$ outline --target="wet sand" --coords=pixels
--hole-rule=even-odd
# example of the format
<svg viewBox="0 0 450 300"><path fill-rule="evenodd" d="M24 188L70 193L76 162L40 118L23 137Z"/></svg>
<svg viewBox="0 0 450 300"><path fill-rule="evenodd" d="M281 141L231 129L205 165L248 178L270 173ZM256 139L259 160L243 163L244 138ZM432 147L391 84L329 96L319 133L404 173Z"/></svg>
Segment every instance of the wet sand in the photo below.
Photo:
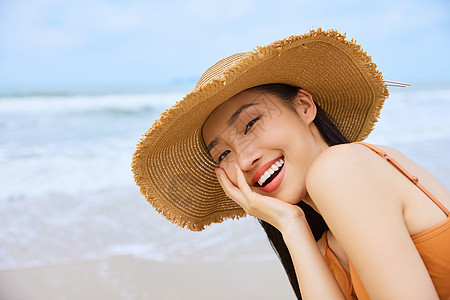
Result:
<svg viewBox="0 0 450 300"><path fill-rule="evenodd" d="M114 300L119 299L213 299L217 300L232 299L278 299L294 300L295 296L280 263L276 262L190 263L185 264L161 263L148 260L138 259L131 256L118 256L102 261L98 261L15 270L0 271L0 299L7 300L100 299Z"/></svg>

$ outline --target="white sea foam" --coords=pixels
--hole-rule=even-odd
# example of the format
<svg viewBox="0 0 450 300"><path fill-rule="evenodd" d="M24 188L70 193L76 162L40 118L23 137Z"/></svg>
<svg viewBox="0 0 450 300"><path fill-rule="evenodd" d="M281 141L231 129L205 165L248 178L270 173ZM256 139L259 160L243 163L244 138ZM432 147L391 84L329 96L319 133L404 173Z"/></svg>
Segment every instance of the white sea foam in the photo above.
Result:
<svg viewBox="0 0 450 300"><path fill-rule="evenodd" d="M168 94L86 96L56 97L6 98L0 99L0 162L2 166L0 170L0 203L9 198L40 196L50 193L75 193L81 191L106 189L112 186L129 186L133 184L129 171L130 159L140 135L146 131L153 121L164 108L180 99L182 95L178 93Z"/></svg>
<svg viewBox="0 0 450 300"><path fill-rule="evenodd" d="M0 98L0 110L2 113L16 113L21 115L38 113L51 114L90 112L101 111L112 112L140 112L145 109L166 108L182 98L183 94L176 92L170 93L140 94L117 94L95 95L50 96L11 97L6 97Z"/></svg>
<svg viewBox="0 0 450 300"><path fill-rule="evenodd" d="M254 220L233 221L210 227L200 234L177 228L155 213L151 207L137 191L130 169L131 156L140 137L167 106L182 98L180 93L165 94L5 98L0 99L0 270L66 263L105 258L115 255L128 255L160 261L183 262L192 260L211 261L260 261L276 259L261 229ZM392 93L383 110L380 121L367 141L394 146L426 167L450 187L450 158L448 154L450 147L450 90L428 91L424 92L399 88Z"/></svg>

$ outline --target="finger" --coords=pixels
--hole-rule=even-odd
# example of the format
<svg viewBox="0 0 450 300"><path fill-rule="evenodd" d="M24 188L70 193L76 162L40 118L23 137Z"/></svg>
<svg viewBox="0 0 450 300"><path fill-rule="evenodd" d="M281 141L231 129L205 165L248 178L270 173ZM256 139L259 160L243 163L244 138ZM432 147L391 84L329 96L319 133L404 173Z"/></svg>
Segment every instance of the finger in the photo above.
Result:
<svg viewBox="0 0 450 300"><path fill-rule="evenodd" d="M236 173L237 179L237 183L239 188L246 198L248 199L252 196L252 192L253 192L248 184L242 171L238 165L239 164L235 164Z"/></svg>
<svg viewBox="0 0 450 300"><path fill-rule="evenodd" d="M227 196L229 197L241 206L243 206L245 197L239 189L239 188L234 185L229 179L228 177L222 169L219 168L215 170L215 171L219 181Z"/></svg>

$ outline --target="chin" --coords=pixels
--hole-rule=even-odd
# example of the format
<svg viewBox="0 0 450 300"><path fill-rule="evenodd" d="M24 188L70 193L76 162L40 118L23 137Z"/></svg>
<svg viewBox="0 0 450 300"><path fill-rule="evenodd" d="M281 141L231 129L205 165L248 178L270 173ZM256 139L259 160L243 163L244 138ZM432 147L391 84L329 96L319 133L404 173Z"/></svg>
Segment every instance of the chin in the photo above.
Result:
<svg viewBox="0 0 450 300"><path fill-rule="evenodd" d="M303 198L302 193L297 193L294 195L286 195L272 196L286 203L290 204L295 205L302 201ZM300 198L299 196L300 194Z"/></svg>
<svg viewBox="0 0 450 300"><path fill-rule="evenodd" d="M290 204L295 205L301 202L307 194L306 191L297 191L299 192L295 192L291 195L287 195L283 197L280 197L280 200Z"/></svg>
<svg viewBox="0 0 450 300"><path fill-rule="evenodd" d="M263 191L259 189L258 188L255 192L261 195L275 198L286 203L290 204L295 205L302 201L306 194L306 192L302 191L291 191L290 193L286 193L286 191L282 192L281 190L278 194L275 190L275 192L269 193Z"/></svg>
<svg viewBox="0 0 450 300"><path fill-rule="evenodd" d="M298 199L290 199L283 202L285 202L290 204L295 205L301 202L303 200L300 198Z"/></svg>

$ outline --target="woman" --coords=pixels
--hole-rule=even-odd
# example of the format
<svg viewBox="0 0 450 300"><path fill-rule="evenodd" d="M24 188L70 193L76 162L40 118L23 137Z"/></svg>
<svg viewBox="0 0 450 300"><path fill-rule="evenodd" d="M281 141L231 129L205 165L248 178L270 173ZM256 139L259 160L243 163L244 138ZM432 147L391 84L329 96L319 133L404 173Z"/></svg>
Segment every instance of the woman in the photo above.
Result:
<svg viewBox="0 0 450 300"><path fill-rule="evenodd" d="M361 48L335 31L319 31L288 38L250 52L233 55L215 64L203 74L193 92L164 113L140 141L133 160L135 180L150 203L167 218L174 223L192 230L200 230L211 223L250 214L260 219L289 276L298 298L311 299L444 299L450 298L450 220L449 216L450 192L425 170L394 149L358 143L370 133L388 94L380 72Z"/></svg>

